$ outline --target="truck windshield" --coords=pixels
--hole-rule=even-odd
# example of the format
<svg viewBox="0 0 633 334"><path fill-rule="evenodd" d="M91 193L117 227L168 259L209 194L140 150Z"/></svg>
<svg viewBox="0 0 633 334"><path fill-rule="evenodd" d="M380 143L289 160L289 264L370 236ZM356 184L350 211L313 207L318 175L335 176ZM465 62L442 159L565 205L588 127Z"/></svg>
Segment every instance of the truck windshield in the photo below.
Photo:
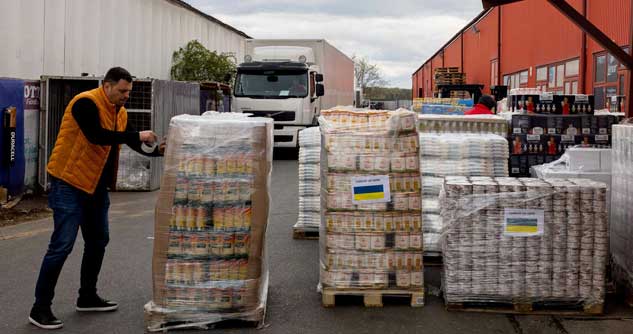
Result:
<svg viewBox="0 0 633 334"><path fill-rule="evenodd" d="M283 98L296 97L306 97L308 93L308 80L307 71L269 70L262 70L260 71L252 71L238 72L236 80L234 96L239 97Z"/></svg>

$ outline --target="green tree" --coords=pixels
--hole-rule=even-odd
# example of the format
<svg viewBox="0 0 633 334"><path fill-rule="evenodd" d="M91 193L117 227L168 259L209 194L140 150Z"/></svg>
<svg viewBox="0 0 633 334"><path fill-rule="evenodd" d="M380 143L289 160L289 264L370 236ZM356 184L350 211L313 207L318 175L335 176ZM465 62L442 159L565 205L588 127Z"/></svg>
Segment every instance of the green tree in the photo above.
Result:
<svg viewBox="0 0 633 334"><path fill-rule="evenodd" d="M230 55L222 54L209 50L196 40L192 40L183 48L179 48L179 50L174 52L172 58L171 77L173 80L186 81L213 81L227 83L231 82L230 76L235 72L236 66Z"/></svg>

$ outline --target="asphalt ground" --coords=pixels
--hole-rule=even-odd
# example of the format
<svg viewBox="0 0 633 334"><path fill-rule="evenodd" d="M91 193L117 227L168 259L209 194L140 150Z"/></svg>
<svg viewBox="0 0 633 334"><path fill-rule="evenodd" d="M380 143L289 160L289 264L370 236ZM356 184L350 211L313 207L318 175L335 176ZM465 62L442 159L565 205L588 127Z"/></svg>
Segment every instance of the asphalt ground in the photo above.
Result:
<svg viewBox="0 0 633 334"><path fill-rule="evenodd" d="M322 308L320 295L316 289L318 282L318 240L292 240L292 226L296 223L298 202L297 185L297 163L292 154L278 156L274 163L271 191L272 207L267 236L268 258L270 281L266 326L260 330L250 328L216 329L215 332L240 333L524 333L633 333L633 309L627 307L616 297L609 297L605 316L588 318L551 316L512 316L497 314L446 312L439 292L439 267L427 267L425 274L427 289L426 305L422 308L412 308L401 299L388 300L383 308L364 308L360 298L337 299L337 306L333 308ZM99 291L102 296L120 302L120 309L114 313L80 314L75 311L83 241L79 238L71 255L67 261L58 283L53 308L56 315L64 321L64 328L58 333L142 333L144 329L143 305L151 299L152 276L151 271L154 208L157 192L149 193L111 193L110 228L111 237L99 282ZM50 218L0 229L0 333L39 333L43 332L28 323L27 318L33 299L34 286L42 259L52 230L52 220ZM203 333L197 330L189 330L185 333Z"/></svg>

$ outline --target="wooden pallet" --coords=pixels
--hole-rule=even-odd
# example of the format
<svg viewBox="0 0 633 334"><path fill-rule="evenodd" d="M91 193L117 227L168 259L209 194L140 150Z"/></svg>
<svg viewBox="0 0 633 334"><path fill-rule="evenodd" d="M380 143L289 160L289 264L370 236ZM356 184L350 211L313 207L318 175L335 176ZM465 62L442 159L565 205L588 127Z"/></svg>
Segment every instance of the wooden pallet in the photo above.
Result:
<svg viewBox="0 0 633 334"><path fill-rule="evenodd" d="M459 72L459 68L457 67L444 67L440 68L436 68L434 69L434 73L454 73Z"/></svg>
<svg viewBox="0 0 633 334"><path fill-rule="evenodd" d="M318 240L319 238L319 231L318 229L310 228L303 228L293 227L293 239L310 240Z"/></svg>
<svg viewBox="0 0 633 334"><path fill-rule="evenodd" d="M551 302L464 302L462 303L446 303L446 310L451 311L469 312L490 313L514 314L537 315L572 315L576 316L589 315L599 315L603 314L604 308L603 304L587 303L561 302L559 303Z"/></svg>
<svg viewBox="0 0 633 334"><path fill-rule="evenodd" d="M346 290L328 288L324 288L322 292L322 305L325 307L334 307L336 298L338 296L362 296L364 305L366 307L383 307L383 297L395 297L410 298L410 307L420 307L424 306L424 291L396 290L368 290L360 289L354 290L352 289Z"/></svg>
<svg viewBox="0 0 633 334"><path fill-rule="evenodd" d="M240 314L233 314L234 319L227 319L213 322L210 317L208 324L203 318L202 320L195 316L179 315L171 315L160 313L145 314L145 328L146 332L165 332L174 330L191 329L218 329L241 328L255 328L259 329L264 327L265 308L254 313L243 319L239 319Z"/></svg>

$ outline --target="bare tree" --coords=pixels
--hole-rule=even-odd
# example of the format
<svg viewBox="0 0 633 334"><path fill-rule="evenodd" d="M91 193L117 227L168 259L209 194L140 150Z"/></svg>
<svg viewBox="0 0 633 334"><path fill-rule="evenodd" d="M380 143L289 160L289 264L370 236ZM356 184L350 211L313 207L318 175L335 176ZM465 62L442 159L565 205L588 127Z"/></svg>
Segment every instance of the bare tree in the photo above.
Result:
<svg viewBox="0 0 633 334"><path fill-rule="evenodd" d="M366 58L354 55L352 58L355 64L355 75L358 85L364 90L368 87L373 87L384 86L388 84L388 82L382 78L382 74L379 67L377 65L369 63Z"/></svg>

